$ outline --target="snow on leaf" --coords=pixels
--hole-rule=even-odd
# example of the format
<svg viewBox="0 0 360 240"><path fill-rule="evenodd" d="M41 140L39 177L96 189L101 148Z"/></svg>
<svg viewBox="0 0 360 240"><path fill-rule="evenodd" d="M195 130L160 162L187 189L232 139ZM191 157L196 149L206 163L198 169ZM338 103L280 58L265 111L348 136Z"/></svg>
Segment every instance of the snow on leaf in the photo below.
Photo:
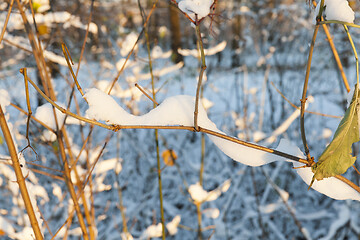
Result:
<svg viewBox="0 0 360 240"><path fill-rule="evenodd" d="M354 164L356 157L352 157L352 144L359 141L358 111L359 100L359 96L360 92L356 87L357 91L355 91L352 101L338 127L335 133L334 137L332 141L326 148L319 158L318 162L311 168L314 173L313 182L314 179L321 180L324 178L330 177L342 174L346 172L348 168Z"/></svg>

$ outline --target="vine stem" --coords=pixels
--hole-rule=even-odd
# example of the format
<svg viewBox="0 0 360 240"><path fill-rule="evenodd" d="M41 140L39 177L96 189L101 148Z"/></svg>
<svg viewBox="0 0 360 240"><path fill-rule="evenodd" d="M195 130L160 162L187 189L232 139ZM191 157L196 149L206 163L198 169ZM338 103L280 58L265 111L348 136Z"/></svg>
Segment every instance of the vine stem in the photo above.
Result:
<svg viewBox="0 0 360 240"><path fill-rule="evenodd" d="M195 103L194 120L194 125L195 131L199 131L198 120L198 109L200 93L204 71L206 70L205 56L204 51L200 28L199 22L197 19L197 15L195 15L196 20L195 22L196 30L196 34L198 41L200 50L201 62L201 66L199 75L197 88L196 93Z"/></svg>
<svg viewBox="0 0 360 240"><path fill-rule="evenodd" d="M348 28L345 24L343 25L346 32L351 46L354 53L355 58L356 62L356 68L357 84L357 88L358 90L359 80L359 69L358 56L357 51L352 38L348 29Z"/></svg>
<svg viewBox="0 0 360 240"><path fill-rule="evenodd" d="M5 115L0 104L0 126L2 130L12 161L13 169L14 169L17 181L23 201L24 201L25 206L30 222L35 235L36 240L42 240L43 238L32 204L30 198L26 184L24 176L23 176L15 145L5 118Z"/></svg>
<svg viewBox="0 0 360 240"><path fill-rule="evenodd" d="M310 153L306 138L305 129L304 118L305 108L305 104L307 99L306 97L309 78L313 53L316 39L319 28L319 24L316 24L311 43L308 59L306 72L302 95L300 113L300 122L301 134L303 145L305 150L305 154L307 158L309 166L310 165L312 165L313 161L312 156L311 158Z"/></svg>

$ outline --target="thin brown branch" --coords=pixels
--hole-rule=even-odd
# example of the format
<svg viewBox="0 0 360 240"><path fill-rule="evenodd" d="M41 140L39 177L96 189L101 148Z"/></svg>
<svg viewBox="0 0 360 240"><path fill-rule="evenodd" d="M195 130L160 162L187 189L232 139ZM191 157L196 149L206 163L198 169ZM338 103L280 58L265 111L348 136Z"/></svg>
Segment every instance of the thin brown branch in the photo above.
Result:
<svg viewBox="0 0 360 240"><path fill-rule="evenodd" d="M136 83L135 86L147 97L155 104L153 105L157 105L155 106L159 105L156 100L155 100L141 87Z"/></svg>
<svg viewBox="0 0 360 240"><path fill-rule="evenodd" d="M73 70L71 66L72 65L74 64L72 60L71 56L67 47L64 42L63 44L62 42L62 50L64 55L69 69L76 85L78 90L83 97L84 95L84 93L81 87ZM85 100L86 102L86 99Z"/></svg>
<svg viewBox="0 0 360 240"><path fill-rule="evenodd" d="M0 104L0 126L2 130L9 152L12 160L13 169L14 169L18 185L19 185L20 192L23 199L28 216L35 235L36 240L42 240L43 238L37 219L35 213L34 209L31 202L27 187L26 186L25 179L23 175L17 153L16 148L6 121L4 113Z"/></svg>
<svg viewBox="0 0 360 240"><path fill-rule="evenodd" d="M32 171L36 173L41 174L45 176L47 176L57 180L65 181L65 179L63 177L56 175L48 173L48 172L33 168L28 168Z"/></svg>
<svg viewBox="0 0 360 240"><path fill-rule="evenodd" d="M14 1L15 0L11 0L7 15L6 17L2 31L0 35L0 45L1 43L3 38L6 30L7 25L9 20L13 5Z"/></svg>

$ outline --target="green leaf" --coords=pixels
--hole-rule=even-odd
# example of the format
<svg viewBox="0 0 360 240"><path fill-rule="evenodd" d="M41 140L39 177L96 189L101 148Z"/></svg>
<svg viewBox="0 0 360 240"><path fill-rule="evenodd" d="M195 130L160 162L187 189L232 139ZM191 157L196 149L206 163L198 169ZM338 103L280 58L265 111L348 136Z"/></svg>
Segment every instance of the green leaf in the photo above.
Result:
<svg viewBox="0 0 360 240"><path fill-rule="evenodd" d="M360 91L356 85L352 101L338 127L335 133L334 137L332 141L327 147L321 155L317 163L313 165L312 170L314 174L312 182L316 179L321 181L323 178L332 177L336 175L340 175L346 172L348 168L352 166L357 158L352 156L352 144L359 141L359 136L358 113Z"/></svg>

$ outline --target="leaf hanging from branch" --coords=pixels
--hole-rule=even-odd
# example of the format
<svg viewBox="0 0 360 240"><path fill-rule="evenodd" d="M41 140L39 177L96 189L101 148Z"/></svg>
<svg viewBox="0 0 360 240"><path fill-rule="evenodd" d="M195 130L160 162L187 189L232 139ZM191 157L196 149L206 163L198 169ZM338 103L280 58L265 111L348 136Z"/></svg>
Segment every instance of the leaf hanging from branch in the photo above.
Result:
<svg viewBox="0 0 360 240"><path fill-rule="evenodd" d="M319 158L318 162L311 168L314 173L312 183L315 179L322 180L323 178L332 177L336 175L340 175L346 172L348 168L352 166L356 160L356 157L352 156L352 144L359 141L359 132L358 115L359 101L360 92L357 85L350 105L346 111L345 115L341 121L335 133L334 137L332 141L327 147L324 151Z"/></svg>

